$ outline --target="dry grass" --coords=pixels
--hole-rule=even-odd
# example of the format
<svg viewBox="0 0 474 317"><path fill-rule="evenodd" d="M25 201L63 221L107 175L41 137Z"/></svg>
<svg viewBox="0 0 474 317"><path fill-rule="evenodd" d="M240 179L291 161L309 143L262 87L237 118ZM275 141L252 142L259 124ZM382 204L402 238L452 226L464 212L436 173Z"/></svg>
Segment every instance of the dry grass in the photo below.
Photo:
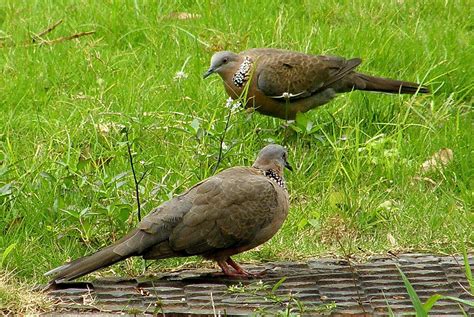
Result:
<svg viewBox="0 0 474 317"><path fill-rule="evenodd" d="M35 290L30 286L19 280L15 277L14 273L1 269L0 272L0 315L33 315L52 310L54 304L51 297L47 297L44 293Z"/></svg>

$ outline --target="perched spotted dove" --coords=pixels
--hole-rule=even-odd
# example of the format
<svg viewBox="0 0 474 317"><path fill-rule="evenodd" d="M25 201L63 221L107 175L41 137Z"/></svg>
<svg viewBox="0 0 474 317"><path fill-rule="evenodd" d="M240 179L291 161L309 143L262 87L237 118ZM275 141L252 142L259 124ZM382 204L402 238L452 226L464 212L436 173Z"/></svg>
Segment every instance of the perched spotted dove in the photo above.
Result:
<svg viewBox="0 0 474 317"><path fill-rule="evenodd" d="M246 107L254 108L259 112L263 114L284 119L295 119L297 112L305 112L328 102L334 98L336 93L349 92L353 90L360 90L400 94L428 93L429 89L416 83L376 77L356 72L355 68L362 62L359 58L348 59L332 56L318 56L278 49L262 48L246 50L238 54L228 51L217 52L212 56L210 68L204 75L204 79L214 73L218 73L224 81L225 90L231 98L236 99L246 96Z"/></svg>
<svg viewBox="0 0 474 317"><path fill-rule="evenodd" d="M284 168L292 169L287 160L287 151L281 146L272 144L262 149L252 167L235 167L227 169L209 178L198 183L182 194L160 205L142 220L137 227L117 242L91 255L78 259L45 273L53 276L52 284L69 281L133 256L141 256L145 259L159 259L197 255L216 261L226 276L252 276L229 257L254 248L270 239L280 228L287 216L289 206L288 195L283 176Z"/></svg>

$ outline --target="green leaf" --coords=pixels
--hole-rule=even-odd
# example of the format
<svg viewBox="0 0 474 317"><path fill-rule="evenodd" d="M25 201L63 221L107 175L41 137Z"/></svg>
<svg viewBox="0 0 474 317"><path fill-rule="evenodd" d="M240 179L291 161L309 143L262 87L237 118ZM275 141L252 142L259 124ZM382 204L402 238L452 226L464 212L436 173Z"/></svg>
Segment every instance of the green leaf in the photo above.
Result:
<svg viewBox="0 0 474 317"><path fill-rule="evenodd" d="M12 251L16 246L17 244L16 242L11 244L3 251L2 256L0 262L0 267L2 267L4 262L7 257Z"/></svg>
<svg viewBox="0 0 474 317"><path fill-rule="evenodd" d="M54 176L47 172L43 171L38 174L43 178L52 183L56 182L56 178Z"/></svg>
<svg viewBox="0 0 474 317"><path fill-rule="evenodd" d="M8 183L1 187L0 188L0 197L5 196L11 195L12 193L12 183Z"/></svg>
<svg viewBox="0 0 474 317"><path fill-rule="evenodd" d="M64 209L62 211L77 219L80 219L80 213L78 211L71 209L72 210Z"/></svg>
<svg viewBox="0 0 474 317"><path fill-rule="evenodd" d="M306 133L310 134L312 132L313 126L314 125L312 121L308 121L306 125Z"/></svg>
<svg viewBox="0 0 474 317"><path fill-rule="evenodd" d="M79 217L81 217L81 218L85 216L86 214L90 213L91 208L89 207L87 207L85 208L79 212Z"/></svg>
<svg viewBox="0 0 474 317"><path fill-rule="evenodd" d="M117 141L117 146L122 147L126 147L128 143L127 141Z"/></svg>
<svg viewBox="0 0 474 317"><path fill-rule="evenodd" d="M423 306L416 292L406 276L402 271L398 265L397 268L399 271L406 289L415 309L417 317L427 317L428 315Z"/></svg>
<svg viewBox="0 0 474 317"><path fill-rule="evenodd" d="M462 249L463 255L463 260L465 268L465 274L469 284L470 288L470 292L474 297L474 282L471 268L470 266L468 257L466 249L464 245L463 246L463 251Z"/></svg>
<svg viewBox="0 0 474 317"><path fill-rule="evenodd" d="M78 163L76 165L76 170L79 171L84 169L87 165L91 163L91 159L79 159Z"/></svg>
<svg viewBox="0 0 474 317"><path fill-rule="evenodd" d="M429 312L435 303L439 300L443 298L443 296L439 294L433 294L423 305L423 309L427 312Z"/></svg>
<svg viewBox="0 0 474 317"><path fill-rule="evenodd" d="M0 27L2 27L5 21L7 16L6 10L3 6L1 9L0 7Z"/></svg>
<svg viewBox="0 0 474 317"><path fill-rule="evenodd" d="M190 124L190 125L193 129L195 133L197 133L200 127L200 121L196 118L194 118Z"/></svg>
<svg viewBox="0 0 474 317"><path fill-rule="evenodd" d="M120 181L115 184L115 188L118 189L122 187L127 184L128 184L128 181L126 180L122 181Z"/></svg>
<svg viewBox="0 0 474 317"><path fill-rule="evenodd" d="M132 211L132 206L127 204L122 204L114 206L118 209L117 213L116 211L117 219L120 223L125 223L128 219L129 216Z"/></svg>
<svg viewBox="0 0 474 317"><path fill-rule="evenodd" d="M300 130L301 131L310 132L313 126L313 124L311 120L309 118L308 114L304 113L298 112L296 116L296 120L295 121L296 125Z"/></svg>
<svg viewBox="0 0 474 317"><path fill-rule="evenodd" d="M303 131L301 128L293 124L289 126L291 127L289 128L291 128L297 133L302 133Z"/></svg>
<svg viewBox="0 0 474 317"><path fill-rule="evenodd" d="M74 181L76 177L73 175L71 174L62 178L63 184L66 189L72 189L73 185L74 185Z"/></svg>
<svg viewBox="0 0 474 317"><path fill-rule="evenodd" d="M287 278L288 277L284 277L282 278L273 286L271 291L272 293L276 292L276 289L277 291L279 287L284 283Z"/></svg>
<svg viewBox="0 0 474 317"><path fill-rule="evenodd" d="M9 171L9 167L5 166L3 167L1 167L0 170L0 176L2 176L8 173Z"/></svg>
<svg viewBox="0 0 474 317"><path fill-rule="evenodd" d="M302 229L308 224L308 220L305 218L302 219L298 222L297 227L300 231Z"/></svg>
<svg viewBox="0 0 474 317"><path fill-rule="evenodd" d="M111 183L117 182L119 180L125 177L129 174L129 171L125 171L125 172L120 173L112 178L110 182Z"/></svg>
<svg viewBox="0 0 474 317"><path fill-rule="evenodd" d="M317 219L308 219L308 222L313 228L318 229L321 227L320 221Z"/></svg>
<svg viewBox="0 0 474 317"><path fill-rule="evenodd" d="M339 192L335 191L337 192L331 192L329 195L329 204L332 208L337 209L341 209L340 207L342 206L345 201L345 195L343 192Z"/></svg>

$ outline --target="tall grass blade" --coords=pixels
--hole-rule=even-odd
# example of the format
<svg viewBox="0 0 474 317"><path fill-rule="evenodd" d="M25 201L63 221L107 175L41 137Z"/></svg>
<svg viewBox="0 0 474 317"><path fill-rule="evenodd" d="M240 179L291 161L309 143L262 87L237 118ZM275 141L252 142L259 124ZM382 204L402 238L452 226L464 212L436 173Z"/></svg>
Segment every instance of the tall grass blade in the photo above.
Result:
<svg viewBox="0 0 474 317"><path fill-rule="evenodd" d="M465 270L465 274L469 284L470 288L470 292L473 297L474 295L474 281L471 268L470 266L468 257L466 249L464 245L463 246L463 259Z"/></svg>
<svg viewBox="0 0 474 317"><path fill-rule="evenodd" d="M456 297L448 296L442 296L442 299L446 299L462 304L472 307L474 307L474 300L469 300L461 299Z"/></svg>
<svg viewBox="0 0 474 317"><path fill-rule="evenodd" d="M396 267L399 271L406 289L415 309L416 315L418 317L427 317L428 315L424 308L422 303L416 292L406 276L398 266Z"/></svg>

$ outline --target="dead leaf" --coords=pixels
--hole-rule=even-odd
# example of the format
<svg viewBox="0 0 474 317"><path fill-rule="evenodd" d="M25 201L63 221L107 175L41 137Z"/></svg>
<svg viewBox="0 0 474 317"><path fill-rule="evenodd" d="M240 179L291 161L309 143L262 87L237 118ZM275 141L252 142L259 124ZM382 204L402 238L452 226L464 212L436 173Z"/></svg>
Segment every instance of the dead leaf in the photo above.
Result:
<svg viewBox="0 0 474 317"><path fill-rule="evenodd" d="M143 288L139 287L135 287L135 291L141 295L142 296L152 296L150 292L150 291L147 290Z"/></svg>
<svg viewBox="0 0 474 317"><path fill-rule="evenodd" d="M392 247L396 247L397 246L397 242L393 235L391 233L387 233L387 238Z"/></svg>
<svg viewBox="0 0 474 317"><path fill-rule="evenodd" d="M414 184L413 180L414 181L423 181L429 184L430 185L434 186L438 186L438 183L437 183L433 180L431 178L425 177L414 176L412 179L413 181L411 183L413 186Z"/></svg>
<svg viewBox="0 0 474 317"><path fill-rule="evenodd" d="M112 132L118 132L125 128L125 126L121 124L113 122L102 122L97 124L96 123L96 128L99 133L104 136L105 136L111 133Z"/></svg>
<svg viewBox="0 0 474 317"><path fill-rule="evenodd" d="M196 19L201 18L201 15L196 13L182 12L171 12L164 18L181 20Z"/></svg>
<svg viewBox="0 0 474 317"><path fill-rule="evenodd" d="M397 208L397 202L391 199L390 199L383 202L379 205L379 208L389 211L391 211Z"/></svg>
<svg viewBox="0 0 474 317"><path fill-rule="evenodd" d="M430 172L436 170L443 168L449 164L453 159L453 152L451 149L447 148L442 148L437 152L433 154L431 158L425 161L421 166L421 172L424 173Z"/></svg>

